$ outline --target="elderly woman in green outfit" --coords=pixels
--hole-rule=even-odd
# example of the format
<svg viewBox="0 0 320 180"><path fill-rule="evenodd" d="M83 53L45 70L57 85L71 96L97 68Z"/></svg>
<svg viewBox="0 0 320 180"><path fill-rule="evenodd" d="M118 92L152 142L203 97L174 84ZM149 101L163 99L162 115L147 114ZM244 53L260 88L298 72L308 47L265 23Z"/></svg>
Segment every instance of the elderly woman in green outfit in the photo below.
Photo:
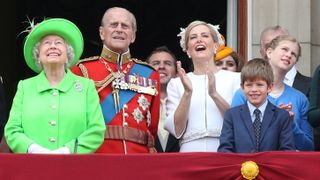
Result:
<svg viewBox="0 0 320 180"><path fill-rule="evenodd" d="M33 27L26 39L24 46L24 55L27 65L39 75L19 82L16 94L14 98L8 121L5 127L5 135L8 145L14 153L34 153L57 154L86 153L94 153L104 140L105 125L98 98L93 81L74 75L68 68L76 64L82 53L83 49L83 37L76 25L65 19L56 18L45 20Z"/></svg>

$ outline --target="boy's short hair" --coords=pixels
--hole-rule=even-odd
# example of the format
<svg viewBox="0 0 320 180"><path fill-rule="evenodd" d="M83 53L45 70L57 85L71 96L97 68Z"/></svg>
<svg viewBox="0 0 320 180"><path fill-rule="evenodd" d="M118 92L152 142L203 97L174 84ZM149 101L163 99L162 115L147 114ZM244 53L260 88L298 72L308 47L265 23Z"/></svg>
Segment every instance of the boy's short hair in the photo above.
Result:
<svg viewBox="0 0 320 180"><path fill-rule="evenodd" d="M242 69L241 74L241 86L243 86L245 81L263 80L267 82L267 85L271 85L273 81L274 77L272 68L269 63L269 62L261 58L255 58L247 62Z"/></svg>

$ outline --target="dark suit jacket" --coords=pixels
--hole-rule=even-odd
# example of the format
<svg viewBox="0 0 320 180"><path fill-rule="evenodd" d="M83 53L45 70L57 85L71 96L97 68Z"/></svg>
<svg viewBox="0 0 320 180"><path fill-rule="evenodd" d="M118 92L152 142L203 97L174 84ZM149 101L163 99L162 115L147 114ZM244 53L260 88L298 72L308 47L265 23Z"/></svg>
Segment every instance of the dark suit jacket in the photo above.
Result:
<svg viewBox="0 0 320 180"><path fill-rule="evenodd" d="M155 147L158 153L159 152L179 152L180 148L179 144L179 140L176 139L173 135L169 134L169 135L165 151L163 150L160 142L158 138L158 135L155 141Z"/></svg>
<svg viewBox="0 0 320 180"><path fill-rule="evenodd" d="M303 75L299 72L297 70L297 73L294 79L293 86L296 89L300 91L308 97L309 97L311 82L311 78Z"/></svg>
<svg viewBox="0 0 320 180"><path fill-rule="evenodd" d="M316 127L320 127L320 64L315 71L313 77L311 87L310 95L309 99L310 103L308 115L309 121L312 126L316 128Z"/></svg>
<svg viewBox="0 0 320 180"><path fill-rule="evenodd" d="M245 153L258 152L255 148L255 138L253 124L250 114L249 109L246 102L246 104L235 107L227 110L224 116L224 121L222 130L220 138L220 145L218 149L219 152L226 152ZM295 150L294 138L293 133L292 126L292 122L287 111L280 109L268 102L263 118L262 122L261 133L261 139L259 151L265 151L288 150Z"/></svg>
<svg viewBox="0 0 320 180"><path fill-rule="evenodd" d="M315 150L320 152L320 64L315 71L313 76L312 79L310 93L309 99L310 103L308 114L308 117L310 124L315 128L313 129L314 137Z"/></svg>

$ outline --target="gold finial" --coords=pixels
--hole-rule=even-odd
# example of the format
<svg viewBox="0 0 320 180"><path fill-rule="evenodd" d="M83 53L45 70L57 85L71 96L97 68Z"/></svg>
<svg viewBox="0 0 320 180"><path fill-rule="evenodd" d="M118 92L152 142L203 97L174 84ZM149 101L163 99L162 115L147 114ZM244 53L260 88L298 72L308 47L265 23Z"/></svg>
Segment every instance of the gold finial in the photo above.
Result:
<svg viewBox="0 0 320 180"><path fill-rule="evenodd" d="M243 177L244 178L248 180L252 180L256 178L258 176L259 172L259 168L257 164L255 162L251 161L247 161L243 163L242 162L241 173Z"/></svg>

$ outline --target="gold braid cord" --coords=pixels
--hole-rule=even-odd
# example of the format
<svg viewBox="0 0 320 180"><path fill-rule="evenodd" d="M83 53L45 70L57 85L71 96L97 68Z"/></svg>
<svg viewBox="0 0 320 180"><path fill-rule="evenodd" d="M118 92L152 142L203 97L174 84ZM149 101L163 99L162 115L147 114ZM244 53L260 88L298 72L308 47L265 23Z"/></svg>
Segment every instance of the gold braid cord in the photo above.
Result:
<svg viewBox="0 0 320 180"><path fill-rule="evenodd" d="M86 67L82 64L80 64L78 65L84 77L89 78L88 75L88 73Z"/></svg>
<svg viewBox="0 0 320 180"><path fill-rule="evenodd" d="M99 88L97 91L98 93L106 87L115 79L113 75L111 74L110 74L102 80L100 81L95 81L95 86Z"/></svg>
<svg viewBox="0 0 320 180"><path fill-rule="evenodd" d="M115 89L111 92L113 93L114 103L115 108L116 112L116 113L120 112L120 105L119 90L117 89Z"/></svg>
<svg viewBox="0 0 320 180"><path fill-rule="evenodd" d="M109 75L102 80L100 81L94 81L95 86L99 88L97 91L98 93L106 87L114 80L114 76L110 73ZM86 68L83 64L80 64L78 65L84 77L89 78L88 72Z"/></svg>

